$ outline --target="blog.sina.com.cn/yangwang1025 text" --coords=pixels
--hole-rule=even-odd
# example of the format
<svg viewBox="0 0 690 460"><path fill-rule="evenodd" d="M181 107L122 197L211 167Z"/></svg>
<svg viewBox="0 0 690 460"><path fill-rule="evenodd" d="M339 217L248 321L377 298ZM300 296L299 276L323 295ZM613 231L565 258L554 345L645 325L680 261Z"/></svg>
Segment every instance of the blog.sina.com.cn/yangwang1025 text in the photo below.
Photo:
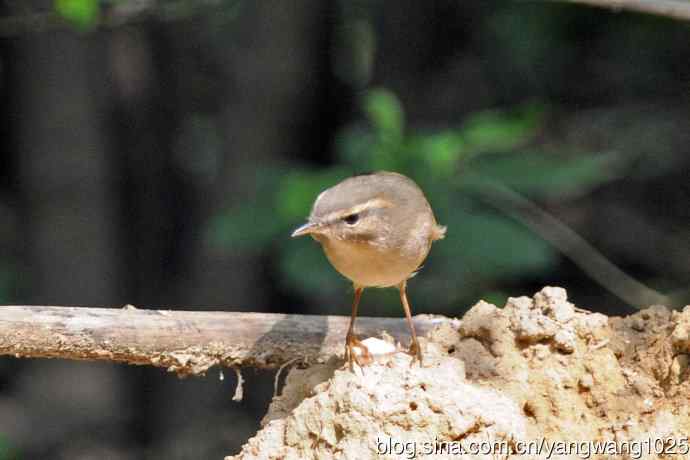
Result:
<svg viewBox="0 0 690 460"><path fill-rule="evenodd" d="M375 449L378 455L392 455L402 458L413 459L421 455L436 455L440 454L451 455L533 455L542 456L548 459L560 456L576 456L584 460L589 459L597 455L625 455L634 460L653 455L677 455L686 456L690 454L690 442L688 437L662 437L617 441L613 440L591 441L574 441L542 439L501 441L479 440L448 441L440 440L418 440L403 441L387 436L378 436L375 441Z"/></svg>

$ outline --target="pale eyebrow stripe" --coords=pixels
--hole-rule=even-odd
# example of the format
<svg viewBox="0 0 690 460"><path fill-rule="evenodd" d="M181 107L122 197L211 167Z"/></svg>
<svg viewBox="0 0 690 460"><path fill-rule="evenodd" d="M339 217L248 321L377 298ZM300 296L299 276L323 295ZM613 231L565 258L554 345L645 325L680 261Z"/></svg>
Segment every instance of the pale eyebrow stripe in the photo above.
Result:
<svg viewBox="0 0 690 460"><path fill-rule="evenodd" d="M385 208L393 206L393 203L389 201L382 198L373 198L364 203L354 206L345 210L337 211L331 213L326 216L326 221L335 220L348 215L360 213L367 210L374 209L378 209Z"/></svg>

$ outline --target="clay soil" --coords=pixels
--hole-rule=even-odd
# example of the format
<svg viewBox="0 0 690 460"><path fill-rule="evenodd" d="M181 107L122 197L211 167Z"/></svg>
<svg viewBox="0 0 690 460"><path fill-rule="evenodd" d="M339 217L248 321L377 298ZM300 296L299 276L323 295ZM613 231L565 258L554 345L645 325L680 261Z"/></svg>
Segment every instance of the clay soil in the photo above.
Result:
<svg viewBox="0 0 690 460"><path fill-rule="evenodd" d="M482 301L473 306L461 320L447 322L428 334L423 343L425 366L411 365L409 355L399 352L381 358L372 364L351 370L339 360L289 372L282 394L274 399L258 433L231 460L270 459L375 459L430 458L438 459L575 458L625 459L640 458L686 459L690 429L690 390L688 363L690 348L690 306L679 312L657 305L627 317L609 317L574 307L562 288L547 287L532 297L510 298L502 308Z"/></svg>

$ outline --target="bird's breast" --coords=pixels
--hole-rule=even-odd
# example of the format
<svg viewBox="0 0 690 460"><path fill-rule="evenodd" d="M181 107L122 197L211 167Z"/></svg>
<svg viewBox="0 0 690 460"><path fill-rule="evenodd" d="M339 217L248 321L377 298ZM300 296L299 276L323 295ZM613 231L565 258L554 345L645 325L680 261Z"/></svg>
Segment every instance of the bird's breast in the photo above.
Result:
<svg viewBox="0 0 690 460"><path fill-rule="evenodd" d="M330 239L325 239L321 242L327 257L336 270L359 286L366 287L383 287L394 286L407 279L416 270L426 257L429 247L422 248L414 253L410 253L399 248L387 248L364 242L358 242Z"/></svg>

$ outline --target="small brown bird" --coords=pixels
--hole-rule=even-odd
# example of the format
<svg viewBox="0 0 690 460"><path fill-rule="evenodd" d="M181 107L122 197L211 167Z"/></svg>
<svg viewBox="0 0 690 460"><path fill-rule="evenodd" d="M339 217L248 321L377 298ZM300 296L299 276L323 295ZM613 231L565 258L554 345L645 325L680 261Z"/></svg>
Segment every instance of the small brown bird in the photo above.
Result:
<svg viewBox="0 0 690 460"><path fill-rule="evenodd" d="M411 333L411 343L410 352L421 364L422 356L413 323L406 293L407 280L418 270L430 251L432 242L444 238L446 227L438 225L431 208L421 189L409 178L398 173L382 171L375 173L351 177L324 191L317 197L307 222L292 233L292 237L309 234L322 245L327 257L336 270L354 283L354 294L351 319L347 334L345 355L348 362L359 361L352 348L358 347L366 358L369 354L354 333L354 325L362 292L365 287L397 287Z"/></svg>

